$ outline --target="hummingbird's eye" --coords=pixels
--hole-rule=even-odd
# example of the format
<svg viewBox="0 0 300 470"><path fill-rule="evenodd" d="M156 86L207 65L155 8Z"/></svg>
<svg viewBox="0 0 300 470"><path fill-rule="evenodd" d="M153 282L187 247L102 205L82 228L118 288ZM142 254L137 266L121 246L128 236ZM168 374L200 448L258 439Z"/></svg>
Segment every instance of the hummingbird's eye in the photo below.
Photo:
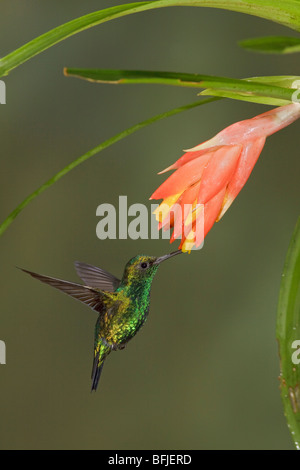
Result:
<svg viewBox="0 0 300 470"><path fill-rule="evenodd" d="M140 266L141 266L142 269L144 269L148 268L149 264L146 262L142 262Z"/></svg>

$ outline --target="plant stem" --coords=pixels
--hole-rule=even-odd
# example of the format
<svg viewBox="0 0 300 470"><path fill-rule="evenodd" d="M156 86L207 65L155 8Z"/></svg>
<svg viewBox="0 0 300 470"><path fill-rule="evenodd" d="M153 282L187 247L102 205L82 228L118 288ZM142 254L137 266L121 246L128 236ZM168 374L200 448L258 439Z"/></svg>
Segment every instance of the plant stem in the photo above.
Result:
<svg viewBox="0 0 300 470"><path fill-rule="evenodd" d="M57 173L28 196L13 210L0 226L0 237L14 220L21 211L34 199L40 194L59 180L73 169L93 156L110 146L137 131L153 123L163 119L211 102L221 98L211 98L197 101L187 105L179 107L157 115L151 118L141 122L119 133L100 144L76 159Z"/></svg>

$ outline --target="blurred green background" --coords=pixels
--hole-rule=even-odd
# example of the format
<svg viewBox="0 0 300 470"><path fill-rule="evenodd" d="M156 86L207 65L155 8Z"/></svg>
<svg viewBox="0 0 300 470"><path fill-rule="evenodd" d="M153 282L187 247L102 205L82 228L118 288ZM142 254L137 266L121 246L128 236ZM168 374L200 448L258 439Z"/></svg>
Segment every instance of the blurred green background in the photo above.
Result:
<svg viewBox="0 0 300 470"><path fill-rule="evenodd" d="M53 276L78 281L72 262L78 260L97 265L120 276L127 260L139 253L160 255L175 249L167 240L99 240L96 236L96 207L103 202L117 204L119 195L127 195L129 205L138 202L149 204L148 197L163 179L156 173L179 157L182 149L197 145L234 121L248 118L271 108L235 101L224 100L176 116L147 128L106 150L70 173L28 206L0 239L1 279L0 339L6 342L8 364L0 366L0 445L2 449L292 449L293 445L285 422L279 391L279 362L275 333L276 312L281 273L289 241L299 213L299 122L268 139L262 154L246 186L224 218L208 235L203 249L175 259L162 266L153 283L151 311L146 325L124 351L112 354L106 362L97 394L90 394L90 375L92 363L93 333L96 315L78 302L34 280L14 267L19 266ZM143 13L112 21L71 38L29 61L6 77L7 104L0 107L1 157L0 215L2 220L26 196L60 169L89 149L127 127L160 112L194 101L198 90L141 85L123 86L93 84L63 76L63 66L163 70L220 75L239 78L258 75L300 74L297 56L267 56L251 54L238 48L237 40L264 35L295 35L292 31L258 18L219 10L200 8L170 8ZM36 36L66 21L87 13L123 2L109 1L54 0L50 2L6 0L1 2L0 29L0 52L2 56Z"/></svg>

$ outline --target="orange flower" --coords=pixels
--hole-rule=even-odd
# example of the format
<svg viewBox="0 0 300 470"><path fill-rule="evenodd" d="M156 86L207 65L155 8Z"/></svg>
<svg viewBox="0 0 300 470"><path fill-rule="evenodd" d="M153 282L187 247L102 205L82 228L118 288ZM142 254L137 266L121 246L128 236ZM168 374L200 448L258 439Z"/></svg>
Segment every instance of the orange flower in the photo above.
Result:
<svg viewBox="0 0 300 470"><path fill-rule="evenodd" d="M155 212L159 224L158 228L168 229L173 227L173 233L170 241L172 242L181 236L181 242L179 248L183 251L190 251L194 246L198 248L203 242L204 238L215 222L220 220L240 191L245 184L264 146L266 137L285 127L300 117L300 104L295 103L276 108L250 119L238 122L226 128L211 139L189 150L172 165L162 172L176 170L152 195L150 199L164 199Z"/></svg>

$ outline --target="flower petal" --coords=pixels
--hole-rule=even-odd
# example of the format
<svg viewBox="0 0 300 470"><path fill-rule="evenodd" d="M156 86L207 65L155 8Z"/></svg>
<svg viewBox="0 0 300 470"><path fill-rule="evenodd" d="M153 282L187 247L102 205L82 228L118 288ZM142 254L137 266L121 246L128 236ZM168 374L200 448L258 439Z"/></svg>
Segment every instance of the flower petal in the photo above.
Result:
<svg viewBox="0 0 300 470"><path fill-rule="evenodd" d="M204 238L204 226L205 222L204 205L199 205L197 204L188 218L184 227L182 239L181 243L179 247L183 251L189 251L189 253L195 244L198 248L203 242Z"/></svg>
<svg viewBox="0 0 300 470"><path fill-rule="evenodd" d="M224 188L208 202L204 205L204 237L205 237L212 227L217 219L219 213L221 209L226 191L226 188Z"/></svg>
<svg viewBox="0 0 300 470"><path fill-rule="evenodd" d="M187 163L182 167L175 171L152 195L150 199L159 199L168 197L173 194L178 193L182 193L185 189L199 181L203 173L204 169L211 157L211 153L209 153Z"/></svg>
<svg viewBox="0 0 300 470"><path fill-rule="evenodd" d="M235 172L242 149L241 145L237 145L233 146L224 146L213 152L212 156L206 168L204 169L201 181L198 199L199 203L205 204L225 187L226 187L231 178Z"/></svg>
<svg viewBox="0 0 300 470"><path fill-rule="evenodd" d="M158 174L162 174L166 172L171 170L180 168L181 167L187 163L199 157L200 157L208 152L212 152L221 146L215 147L217 146L214 147L206 148L201 150L195 151L189 151L189 150L185 153L173 164L167 168L159 172Z"/></svg>
<svg viewBox="0 0 300 470"><path fill-rule="evenodd" d="M229 126L220 132L214 137L208 141L188 150L191 151L200 151L208 147L206 145L231 145L239 143L242 144L246 141L269 136L290 124L300 117L300 103L293 103L288 105L271 109L271 110L247 120L240 121Z"/></svg>
<svg viewBox="0 0 300 470"><path fill-rule="evenodd" d="M220 214L217 220L220 220L230 206L245 184L248 179L259 156L264 146L266 138L262 137L255 140L249 142L244 146L235 172L227 187L226 195L225 196L223 206Z"/></svg>
<svg viewBox="0 0 300 470"><path fill-rule="evenodd" d="M188 227L188 236L184 237L179 247L183 251L190 251L195 245L197 249L202 244L204 239L214 224L216 220L221 209L226 191L226 188L224 188L208 202L203 206L203 210L198 212L198 219L197 221L198 229L193 222L193 226Z"/></svg>
<svg viewBox="0 0 300 470"><path fill-rule="evenodd" d="M163 222L163 221L168 213L169 213L170 209L178 199L181 195L181 193L177 193L179 194L174 194L163 200L162 202L153 212L154 215L155 214L157 222Z"/></svg>
<svg viewBox="0 0 300 470"><path fill-rule="evenodd" d="M196 204L200 186L200 182L194 185L186 190L182 195L180 199L181 211L181 217L175 217L174 228L174 233L173 231L174 238L177 238L183 234L184 230L184 225L189 214L192 209L192 206Z"/></svg>

